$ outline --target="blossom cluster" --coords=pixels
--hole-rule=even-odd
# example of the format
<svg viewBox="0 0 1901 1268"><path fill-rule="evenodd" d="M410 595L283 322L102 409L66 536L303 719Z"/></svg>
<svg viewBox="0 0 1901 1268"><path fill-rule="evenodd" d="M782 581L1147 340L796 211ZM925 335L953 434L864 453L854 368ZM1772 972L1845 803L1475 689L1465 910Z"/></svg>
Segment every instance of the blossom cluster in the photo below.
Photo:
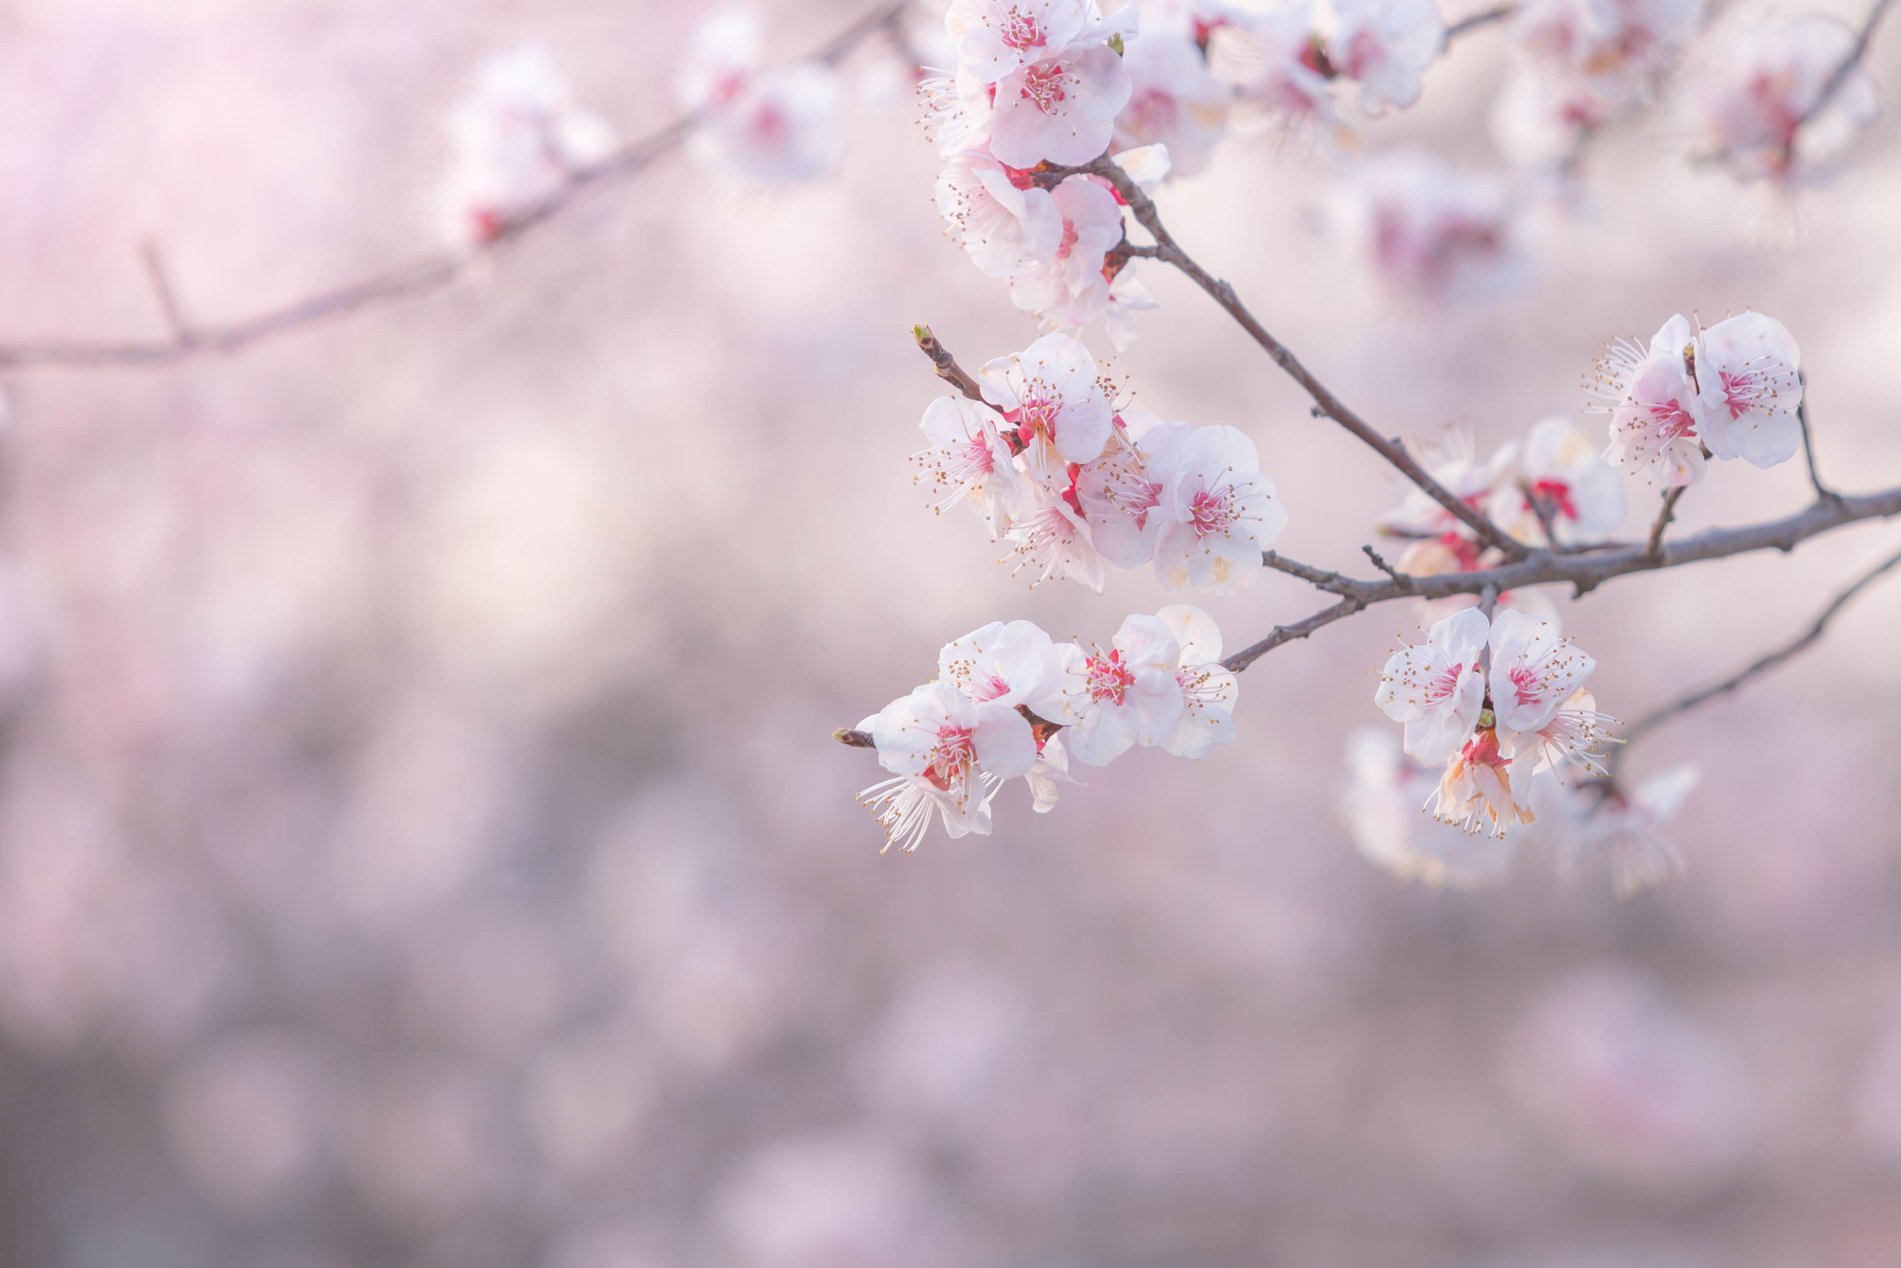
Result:
<svg viewBox="0 0 1901 1268"><path fill-rule="evenodd" d="M1348 779L1341 805L1345 825L1355 845L1366 858L1402 879L1451 888L1474 888L1503 882L1521 848L1542 846L1565 876L1602 862L1619 894L1625 897L1679 875L1685 866L1680 850L1663 832L1698 782L1699 772L1692 764L1670 768L1626 788L1625 783L1592 777L1566 779L1549 767L1531 773L1526 801L1535 820L1507 837L1465 833L1419 812L1438 797L1443 774L1406 754L1397 738L1382 728L1361 728L1350 737L1347 756Z"/></svg>
<svg viewBox="0 0 1901 1268"><path fill-rule="evenodd" d="M1436 621L1423 642L1404 646L1387 660L1373 700L1390 718L1404 725L1404 750L1420 762L1444 769L1428 802L1436 819L1474 834L1484 831L1502 838L1512 826L1535 821L1528 797L1530 778L1537 771L1605 773L1597 762L1610 738L1607 727L1614 720L1596 710L1594 698L1584 686L1596 662L1558 632L1555 623L1515 609L1502 609L1491 619L1479 608L1467 608Z"/></svg>
<svg viewBox="0 0 1901 1268"><path fill-rule="evenodd" d="M828 174L837 164L842 144L840 126L842 92L837 72L829 65L809 60L774 68L765 66L766 41L763 23L754 9L737 8L716 12L697 32L676 74L675 99L681 110L698 121L688 146L695 160L714 171L756 185L779 185L809 180Z"/></svg>
<svg viewBox="0 0 1901 1268"><path fill-rule="evenodd" d="M1023 779L1038 814L1052 809L1073 761L1099 767L1136 747L1158 747L1176 756L1199 757L1234 739L1232 712L1240 687L1221 661L1221 634L1211 617L1190 605L1170 605L1153 614L1126 617L1108 647L1057 642L1029 621L994 622L952 641L940 650L936 677L862 721L890 778L865 789L859 800L874 812L890 843L913 852L935 820L951 838L992 832L991 804L1007 782Z"/></svg>
<svg viewBox="0 0 1901 1268"><path fill-rule="evenodd" d="M1444 25L1430 0L1333 0L1323 10L1301 1L1265 11L1226 4L1141 0L1105 17L1094 0L953 0L945 24L958 61L954 71L920 85L944 165L935 194L949 231L986 275L1003 279L1016 306L1040 316L1046 328L1077 332L1100 321L1119 348L1134 338L1133 313L1156 306L1130 266L1122 201L1110 183L1090 173L1062 173L1119 147L1118 162L1141 185L1201 170L1226 128L1233 101L1257 102L1293 120L1338 120L1329 96L1331 80L1353 80L1369 113L1409 104L1418 97L1420 72L1443 45Z"/></svg>
<svg viewBox="0 0 1901 1268"><path fill-rule="evenodd" d="M1708 458L1741 459L1765 469L1792 458L1801 446L1800 406L1803 394L1799 351L1793 338L1780 321L1748 311L1703 329L1681 314L1673 316L1645 345L1632 340L1617 341L1606 350L1589 385L1598 400L1597 409L1610 415L1610 458L1673 488L1700 481Z"/></svg>
<svg viewBox="0 0 1901 1268"><path fill-rule="evenodd" d="M1101 591L1107 562L1130 569L1150 564L1168 589L1190 586L1215 594L1232 594L1252 584L1262 568L1262 551L1276 540L1288 517L1271 480L1261 473L1254 442L1234 427L1168 422L1136 409L1117 407L1090 351L1072 336L1051 332L1020 353L991 361L975 375L983 400L948 395L931 402L920 423L929 444L912 458L937 510L965 502L983 518L994 540L1006 542L1017 571L1029 570L1033 583L1065 576Z"/></svg>

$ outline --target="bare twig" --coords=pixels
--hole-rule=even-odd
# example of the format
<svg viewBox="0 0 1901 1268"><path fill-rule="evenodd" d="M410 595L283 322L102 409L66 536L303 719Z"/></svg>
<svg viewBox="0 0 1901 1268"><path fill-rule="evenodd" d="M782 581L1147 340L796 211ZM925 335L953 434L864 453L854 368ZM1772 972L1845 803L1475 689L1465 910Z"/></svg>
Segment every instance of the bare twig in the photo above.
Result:
<svg viewBox="0 0 1901 1268"><path fill-rule="evenodd" d="M442 289L457 281L473 261L496 252L567 210L584 192L639 173L679 146L701 121L691 113L625 145L597 163L570 172L565 183L542 200L508 219L493 233L466 248L434 252L353 283L331 288L245 317L195 326L187 324L155 251L145 248L145 265L167 320L168 338L135 340L60 340L0 345L0 368L129 368L161 366L206 353L232 354L274 336ZM887 0L840 32L814 55L814 61L837 62L870 36L893 29L912 0Z"/></svg>
<svg viewBox="0 0 1901 1268"><path fill-rule="evenodd" d="M1661 560L1664 534L1674 518L1677 505L1687 490L1688 485L1672 487L1663 495L1659 512L1647 537L1646 556L1653 560Z"/></svg>
<svg viewBox="0 0 1901 1268"><path fill-rule="evenodd" d="M1717 697L1732 691L1792 658L1818 641L1834 618L1861 592L1901 563L1901 551L1897 551L1860 576L1832 598L1803 633L1793 640L1763 655L1722 681L1674 700L1633 723L1625 730L1623 738L1628 745L1663 724Z"/></svg>
<svg viewBox="0 0 1901 1268"><path fill-rule="evenodd" d="M917 345L933 362L935 372L939 378L957 388L961 394L972 400L982 401L983 397L979 386L972 376L961 367L951 353L937 339L928 326L918 325L912 328L912 335Z"/></svg>
<svg viewBox="0 0 1901 1268"><path fill-rule="evenodd" d="M1411 456L1400 441L1381 435L1313 374L1288 347L1269 332L1243 304L1232 286L1209 273L1180 247L1163 224L1153 200L1117 163L1105 156L1081 169L1110 181L1136 218L1155 240L1159 258L1185 274L1227 312L1276 364L1307 392L1319 413L1335 421L1379 454L1486 543L1515 561L1530 554L1527 547L1498 528L1491 520L1444 487Z"/></svg>
<svg viewBox="0 0 1901 1268"><path fill-rule="evenodd" d="M1399 570L1385 559L1371 544L1362 545L1362 550L1374 567L1384 573L1397 585L1410 592L1412 587L1412 576Z"/></svg>
<svg viewBox="0 0 1901 1268"><path fill-rule="evenodd" d="M1321 590L1338 594L1350 592L1358 583L1336 571L1330 571L1287 558L1271 550L1263 552L1262 558L1264 566L1308 582Z"/></svg>
<svg viewBox="0 0 1901 1268"><path fill-rule="evenodd" d="M1837 65L1813 102L1805 112L1793 131L1798 131L1824 109L1864 58L1876 29L1890 7L1892 0L1874 0L1850 50Z"/></svg>
<svg viewBox="0 0 1901 1268"><path fill-rule="evenodd" d="M163 317L174 341L180 344L190 344L194 336L173 286L161 254L155 242L147 238L140 243L140 259L150 282Z"/></svg>
<svg viewBox="0 0 1901 1268"><path fill-rule="evenodd" d="M1803 401L1797 406L1796 415L1801 431L1803 449L1811 484L1819 500L1836 500L1841 496L1825 484L1820 477L1808 413L1808 401L1805 387Z"/></svg>
<svg viewBox="0 0 1901 1268"><path fill-rule="evenodd" d="M1505 4L1470 15L1447 26L1445 37L1448 46L1456 39L1474 30L1509 19L1516 12L1516 6L1512 4Z"/></svg>

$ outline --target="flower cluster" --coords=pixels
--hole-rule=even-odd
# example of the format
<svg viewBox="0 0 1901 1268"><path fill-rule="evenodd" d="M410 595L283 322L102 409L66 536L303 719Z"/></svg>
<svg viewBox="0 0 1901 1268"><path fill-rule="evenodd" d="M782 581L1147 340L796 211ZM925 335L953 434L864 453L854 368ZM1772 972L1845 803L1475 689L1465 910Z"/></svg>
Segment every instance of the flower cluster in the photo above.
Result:
<svg viewBox="0 0 1901 1268"><path fill-rule="evenodd" d="M1199 757L1235 738L1231 713L1238 696L1238 680L1220 663L1221 636L1212 618L1192 605L1170 605L1154 615L1128 616L1107 648L1057 642L1030 621L994 622L943 646L936 677L859 724L871 735L881 765L892 776L859 795L884 828L888 844L913 852L933 822L940 818L949 837L991 833L991 803L1005 784L1020 777L1028 786L1034 810L1045 813L1055 805L1060 783L1070 782L1069 760L1100 767L1135 747L1158 747L1176 756Z"/></svg>
<svg viewBox="0 0 1901 1268"><path fill-rule="evenodd" d="M1818 181L1833 174L1838 160L1873 120L1878 109L1874 80L1862 65L1853 65L1824 101L1823 94L1838 69L1851 57L1856 34L1833 16L1810 13L1772 23L1734 23L1714 35L1685 94L1687 120L1696 155L1719 164L1741 181L1766 180L1785 187Z"/></svg>
<svg viewBox="0 0 1901 1268"><path fill-rule="evenodd" d="M1323 137L1342 138L1349 134L1332 95L1332 83L1343 79L1358 84L1357 104L1363 113L1374 116L1413 104L1421 94L1423 70L1443 52L1447 27L1432 0L1291 0L1263 11L1238 11L1212 31L1208 45L1210 64L1216 76L1235 88L1241 100L1261 108L1286 127L1314 126Z"/></svg>
<svg viewBox="0 0 1901 1268"><path fill-rule="evenodd" d="M452 162L439 192L442 232L455 245L479 244L495 238L516 219L559 191L574 175L610 155L616 143L613 130L602 118L576 105L549 52L530 45L489 59L479 67L468 93L452 108L447 123Z"/></svg>
<svg viewBox="0 0 1901 1268"><path fill-rule="evenodd" d="M1800 449L1802 385L1798 347L1787 329L1774 319L1754 312L1737 315L1704 330L1680 314L1672 317L1645 346L1629 339L1615 342L1606 350L1588 387L1599 399L1595 408L1610 415L1610 444L1607 455L1612 461L1647 472L1653 480L1678 488L1702 479L1707 458L1742 459L1761 469L1790 459Z"/></svg>
<svg viewBox="0 0 1901 1268"><path fill-rule="evenodd" d="M1675 63L1702 18L1704 0L1530 0L1517 6L1511 23L1516 57L1492 112L1493 132L1502 152L1524 164L1560 163L1569 159L1586 134L1624 114L1651 95L1665 72Z"/></svg>
<svg viewBox="0 0 1901 1268"><path fill-rule="evenodd" d="M1444 768L1431 802L1434 817L1469 832L1504 836L1510 827L1535 820L1528 799L1529 778L1536 770L1602 772L1596 760L1610 738L1605 727L1614 720L1596 710L1593 696L1583 687L1596 662L1559 633L1554 623L1514 609L1502 610L1491 620L1478 608L1467 608L1435 622L1424 642L1403 647L1386 662L1374 700L1389 718L1404 724L1404 750L1423 763Z"/></svg>
<svg viewBox="0 0 1901 1268"><path fill-rule="evenodd" d="M1276 540L1288 517L1271 480L1261 473L1254 442L1234 427L1165 422L1143 411L1117 408L1089 350L1072 336L1052 332L1021 353L988 362L976 376L984 400L949 395L931 402L920 423L930 446L912 456L936 509L967 502L985 522L994 540L1006 542L1016 569L1031 572L1031 583L1068 576L1100 592L1107 562L1131 570L1151 563L1164 585L1230 595L1251 585L1262 568L1262 552Z"/></svg>
<svg viewBox="0 0 1901 1268"><path fill-rule="evenodd" d="M841 92L837 73L828 65L810 60L772 69L764 66L765 38L761 18L749 8L719 11L699 29L677 72L674 95L680 109L699 120L688 145L695 159L710 169L748 183L779 186L814 179L829 173L837 164L842 143L840 130Z"/></svg>
<svg viewBox="0 0 1901 1268"><path fill-rule="evenodd" d="M1621 782L1593 776L1569 780L1550 768L1533 771L1525 799L1536 820L1508 837L1468 834L1419 812L1439 798L1442 773L1405 754L1399 741L1385 728L1361 728L1350 737L1347 754L1348 777L1341 804L1346 830L1363 856L1399 878L1447 888L1477 888L1503 882L1522 847L1547 850L1560 874L1569 876L1587 866L1604 866L1618 895L1626 897L1679 875L1685 866L1680 852L1664 833L1699 779L1695 766L1672 767L1627 789Z"/></svg>

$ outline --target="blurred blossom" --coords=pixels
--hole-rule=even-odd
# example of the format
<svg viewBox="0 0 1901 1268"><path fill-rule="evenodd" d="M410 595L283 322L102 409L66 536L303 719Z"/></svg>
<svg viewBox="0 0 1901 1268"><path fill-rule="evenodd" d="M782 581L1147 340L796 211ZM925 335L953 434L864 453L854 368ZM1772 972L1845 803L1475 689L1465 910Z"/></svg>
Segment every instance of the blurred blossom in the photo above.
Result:
<svg viewBox="0 0 1901 1268"><path fill-rule="evenodd" d="M658 1078L654 1069L653 1041L645 1031L624 1027L602 1027L554 1042L542 1049L525 1072L522 1110L529 1133L548 1162L566 1177L598 1171L628 1154L639 1144L641 1127L658 1093Z"/></svg>
<svg viewBox="0 0 1901 1268"><path fill-rule="evenodd" d="M715 1219L735 1260L761 1268L881 1268L898 1262L918 1268L947 1268L969 1262L952 1208L918 1164L886 1140L871 1134L848 1132L831 1135L791 1138L764 1145L738 1163L719 1185L714 1201Z"/></svg>
<svg viewBox="0 0 1901 1268"><path fill-rule="evenodd" d="M167 1120L173 1145L194 1184L214 1203L234 1213L250 1212L284 1198L295 1186L310 1179L325 1145L332 1116L326 1077L310 1035L291 1032L258 1032L225 1038L200 1049L173 1081L166 1100Z"/></svg>
<svg viewBox="0 0 1901 1268"><path fill-rule="evenodd" d="M501 1117L493 1088L477 1075L440 1062L418 1061L386 1068L363 1087L350 1091L339 1121L343 1167L362 1198L387 1221L400 1228L443 1226L479 1207L491 1210L507 1191L520 1189L511 1154L504 1146Z"/></svg>
<svg viewBox="0 0 1901 1268"><path fill-rule="evenodd" d="M1464 171L1422 150L1393 150L1372 155L1347 172L1329 212L1330 226L1351 260L1393 295L1432 305L1492 299L1511 292L1526 280L1530 261L1519 209L1522 200L1495 177Z"/></svg>
<svg viewBox="0 0 1901 1268"><path fill-rule="evenodd" d="M1581 1166L1631 1187L1670 1197L1695 1195L1725 1181L1737 1167L1753 1131L1748 1090L1734 1057L1714 1036L1677 1009L1655 980L1608 965L1565 979L1525 1012L1501 1053L1506 1084L1523 1113Z"/></svg>
<svg viewBox="0 0 1901 1268"><path fill-rule="evenodd" d="M1469 833L1437 820L1425 810L1440 785L1440 772L1422 765L1402 752L1398 733L1386 727L1358 728L1350 738L1348 752L1348 783L1341 808L1353 842L1366 858L1402 879L1455 888L1473 888L1501 883L1508 877L1517 846L1516 839Z"/></svg>

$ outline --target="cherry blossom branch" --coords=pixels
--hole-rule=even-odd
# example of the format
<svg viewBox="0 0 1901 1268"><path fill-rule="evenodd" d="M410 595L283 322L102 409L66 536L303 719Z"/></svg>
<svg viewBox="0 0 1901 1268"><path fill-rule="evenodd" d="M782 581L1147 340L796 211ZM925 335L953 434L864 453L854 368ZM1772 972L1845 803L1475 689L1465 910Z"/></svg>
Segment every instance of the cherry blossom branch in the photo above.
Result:
<svg viewBox="0 0 1901 1268"><path fill-rule="evenodd" d="M624 145L600 161L570 171L561 187L508 220L479 242L464 248L438 251L365 278L226 322L196 326L186 323L178 296L153 247L142 248L145 269L159 297L169 336L163 339L105 340L62 340L0 345L0 368L135 368L161 366L204 354L232 354L275 336L443 289L458 281L475 261L495 253L564 212L589 190L638 174L678 147L702 121L694 111ZM889 0L854 21L813 55L812 60L829 64L841 60L868 37L892 31L913 0Z"/></svg>
<svg viewBox="0 0 1901 1268"><path fill-rule="evenodd" d="M1631 744L1663 724L1715 698L1736 690L1748 682L1784 663L1820 640L1832 620L1862 592L1901 563L1901 550L1888 556L1833 597L1802 634L1793 640L1770 651L1721 682L1680 697L1646 715L1626 728L1623 736L1626 746L1612 760L1613 767Z"/></svg>
<svg viewBox="0 0 1901 1268"><path fill-rule="evenodd" d="M1186 275L1232 317L1275 363L1309 394L1318 413L1338 423L1380 455L1483 540L1513 560L1525 558L1530 549L1501 530L1486 517L1443 486L1410 455L1399 440L1381 435L1313 374L1287 346L1269 332L1242 302L1232 285L1213 276L1182 249L1163 224L1153 199L1116 163L1106 155L1079 169L1059 169L1048 174L1059 177L1078 170L1102 177L1114 187L1136 219L1155 240L1156 257Z"/></svg>
<svg viewBox="0 0 1901 1268"><path fill-rule="evenodd" d="M1791 136L1823 110L1865 57L1876 29L1890 7L1892 0L1874 0L1850 50L1837 65L1815 99L1791 132Z"/></svg>

